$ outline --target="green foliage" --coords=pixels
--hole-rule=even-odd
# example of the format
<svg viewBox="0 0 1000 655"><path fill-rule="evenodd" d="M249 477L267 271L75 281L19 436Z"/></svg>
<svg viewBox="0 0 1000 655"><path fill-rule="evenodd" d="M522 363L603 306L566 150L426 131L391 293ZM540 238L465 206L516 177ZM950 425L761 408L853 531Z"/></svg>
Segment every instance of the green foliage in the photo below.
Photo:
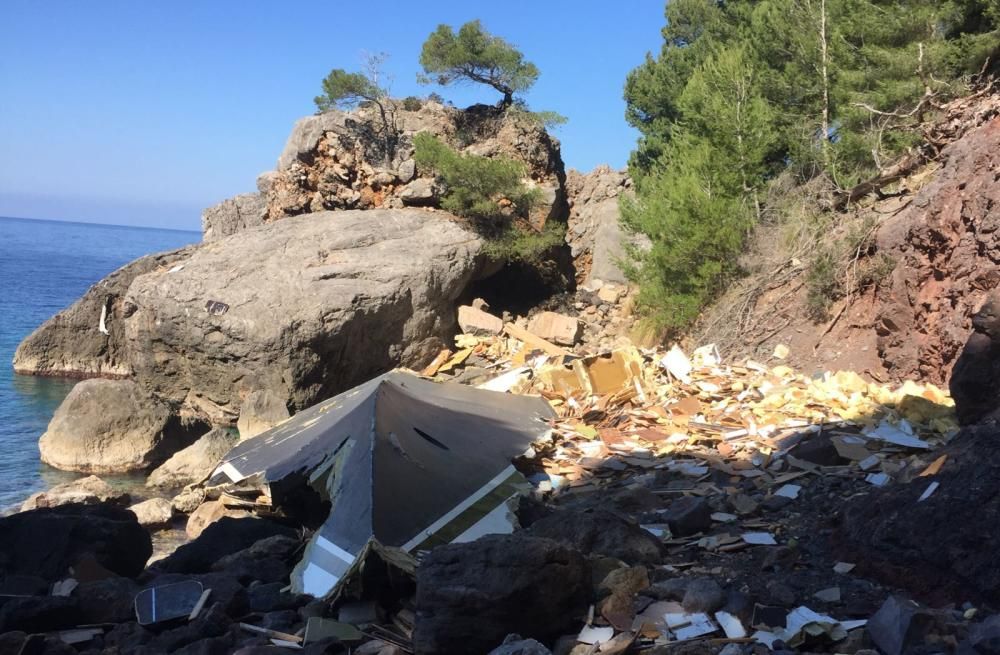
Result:
<svg viewBox="0 0 1000 655"><path fill-rule="evenodd" d="M409 96L403 99L402 105L405 110L410 111L418 111L423 107L423 103L420 99L415 96Z"/></svg>
<svg viewBox="0 0 1000 655"><path fill-rule="evenodd" d="M836 254L830 249L823 249L816 255L806 275L807 297L807 308L810 318L817 321L826 320L830 304L840 296L842 288L839 280L840 262Z"/></svg>
<svg viewBox="0 0 1000 655"><path fill-rule="evenodd" d="M381 101L387 97L387 92L362 73L350 73L342 69L333 69L322 82L323 94L313 99L319 111L327 111L334 108L351 109L365 101Z"/></svg>
<svg viewBox="0 0 1000 655"><path fill-rule="evenodd" d="M442 208L471 221L474 226L487 240L482 252L494 259L507 262L519 261L531 264L537 263L544 254L564 241L564 226L550 221L541 233L527 226L520 227L514 224L513 218L526 216L531 207L538 202L540 195L537 189L527 187L522 180L525 174L524 166L518 162L502 158L490 158L458 153L430 133L422 132L414 136L415 153L414 158L418 165L434 170L443 188Z"/></svg>
<svg viewBox="0 0 1000 655"><path fill-rule="evenodd" d="M503 39L488 33L477 19L464 24L456 33L450 26L442 24L430 35L423 45L420 57L420 63L429 79L444 86L459 82L473 82L485 84L503 94L502 106L509 106L513 100L513 94L525 91L531 87L540 73L535 65L525 60L523 54Z"/></svg>
<svg viewBox="0 0 1000 655"><path fill-rule="evenodd" d="M458 153L430 133L422 132L414 136L415 153L414 158L417 164L434 170L443 187L442 208L460 216L472 219L480 229L486 232L500 231L506 215L501 201L505 200L509 202L515 213L524 214L538 199L537 189L530 189L521 181L525 174L524 166L516 161L502 158L490 158Z"/></svg>
<svg viewBox="0 0 1000 655"><path fill-rule="evenodd" d="M919 125L933 109L928 94L940 101L965 90L964 79L1000 53L1000 0L670 0L666 5L663 47L629 74L625 85L626 119L642 133L629 165L638 196L622 204L625 224L651 238L652 250L635 254L630 273L639 283L642 308L662 325L681 329L697 316L699 309L736 273L745 235L761 212L757 193L774 178L789 171L801 182L820 176L843 188L870 177L920 140ZM810 284L812 303L819 308L832 289L827 261L817 261Z"/></svg>
<svg viewBox="0 0 1000 655"><path fill-rule="evenodd" d="M567 117L553 111L544 110L542 111L531 111L523 102L515 101L507 110L507 114L516 118L527 120L547 130L552 130L564 124L568 121Z"/></svg>
<svg viewBox="0 0 1000 655"><path fill-rule="evenodd" d="M487 239L483 249L484 254L495 260L507 262L518 261L530 264L536 264L551 250L564 244L565 240L565 225L554 221L548 221L541 232L530 229L523 229L509 223L500 233L493 237Z"/></svg>

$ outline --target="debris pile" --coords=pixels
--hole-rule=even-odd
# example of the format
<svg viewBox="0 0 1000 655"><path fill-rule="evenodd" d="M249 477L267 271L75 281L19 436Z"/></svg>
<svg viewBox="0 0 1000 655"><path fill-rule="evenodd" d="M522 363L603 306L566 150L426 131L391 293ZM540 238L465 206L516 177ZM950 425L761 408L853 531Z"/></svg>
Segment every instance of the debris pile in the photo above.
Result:
<svg viewBox="0 0 1000 655"><path fill-rule="evenodd" d="M233 446L206 481L188 488L207 516L196 539L143 571L87 573L73 550L26 593L9 570L0 589L0 633L0 643L73 644L77 652L255 652L259 648L331 653L520 653L586 655L610 653L680 653L855 652L876 648L886 655L916 652L930 644L978 648L992 639L994 624L985 606L933 609L897 595L901 589L867 578L866 565L836 543L842 506L912 482L922 488L909 502L927 505L958 490L946 467L957 426L949 395L933 385L882 386L845 371L807 378L784 364L789 350L779 346L766 362L726 363L711 344L692 351L624 347L591 353L568 316L541 314L526 322L505 321L479 303L459 314L466 331L422 373L394 371L311 408ZM98 592L104 594L104 613L83 611Z"/></svg>

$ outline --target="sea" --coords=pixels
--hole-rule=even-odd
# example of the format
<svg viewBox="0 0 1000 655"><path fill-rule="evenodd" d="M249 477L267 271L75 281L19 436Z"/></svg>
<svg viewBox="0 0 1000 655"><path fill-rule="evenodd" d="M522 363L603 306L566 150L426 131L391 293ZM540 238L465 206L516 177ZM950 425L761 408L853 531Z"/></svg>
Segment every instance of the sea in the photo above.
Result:
<svg viewBox="0 0 1000 655"><path fill-rule="evenodd" d="M37 444L55 410L76 382L72 380L15 375L12 366L14 352L20 341L51 316L73 303L93 284L123 265L143 255L170 250L200 241L200 232L0 217L0 516L15 509L32 493L80 476L52 469L40 462Z"/></svg>

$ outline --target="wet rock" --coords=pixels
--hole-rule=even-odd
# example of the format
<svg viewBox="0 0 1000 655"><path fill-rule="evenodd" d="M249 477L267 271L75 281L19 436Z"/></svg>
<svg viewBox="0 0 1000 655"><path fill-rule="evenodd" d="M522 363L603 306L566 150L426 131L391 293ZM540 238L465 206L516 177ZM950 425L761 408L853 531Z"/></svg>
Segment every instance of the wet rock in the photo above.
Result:
<svg viewBox="0 0 1000 655"><path fill-rule="evenodd" d="M655 537L638 526L604 510L581 512L562 510L537 521L526 531L532 535L556 540L589 555L601 555L618 558L627 563L651 565L658 564L662 556L662 546Z"/></svg>
<svg viewBox="0 0 1000 655"><path fill-rule="evenodd" d="M679 537L686 536L702 532L711 527L712 523L711 515L713 510L703 498L691 496L683 496L673 501L663 515L670 528L672 534Z"/></svg>
<svg viewBox="0 0 1000 655"><path fill-rule="evenodd" d="M683 597L682 604L685 610L689 612L704 612L713 613L721 608L726 603L726 592L717 582L709 578L696 578L689 583Z"/></svg>
<svg viewBox="0 0 1000 655"><path fill-rule="evenodd" d="M191 436L167 405L154 397L132 380L93 379L77 383L59 406L39 442L41 461L56 468L87 473L125 473L145 470L162 462L174 452L190 443Z"/></svg>
<svg viewBox="0 0 1000 655"><path fill-rule="evenodd" d="M153 529L165 528L170 526L174 512L171 502L162 498L153 498L132 506L128 508L135 514L140 525Z"/></svg>
<svg viewBox="0 0 1000 655"><path fill-rule="evenodd" d="M47 490L33 494L21 505L21 511L47 507L54 507L73 503L80 504L90 504L111 503L125 505L129 502L129 493L116 489L97 476L93 475L57 485Z"/></svg>
<svg viewBox="0 0 1000 655"><path fill-rule="evenodd" d="M139 525L134 514L125 509L110 505L67 505L58 507L34 510L0 518L0 578L9 573L37 576L51 583L67 576L70 567L88 557L114 573L127 577L134 577L141 572L153 550L148 532Z"/></svg>
<svg viewBox="0 0 1000 655"><path fill-rule="evenodd" d="M268 430L290 417L286 399L269 390L258 390L249 394L242 404L237 425L240 439L247 439ZM215 461L217 462L225 453L223 451Z"/></svg>
<svg viewBox="0 0 1000 655"><path fill-rule="evenodd" d="M173 553L167 557L154 563L150 568L160 572L191 573L202 573L211 570L214 564L226 556L248 548L259 541L276 536L295 538L297 531L269 520L253 518L234 518L224 517L209 526L192 542L182 545Z"/></svg>
<svg viewBox="0 0 1000 655"><path fill-rule="evenodd" d="M225 517L236 519L253 517L251 512L244 510L227 508L221 499L205 502L191 513L185 526L185 531L189 539L195 539L210 525Z"/></svg>
<svg viewBox="0 0 1000 655"><path fill-rule="evenodd" d="M223 428L215 428L202 436L191 445L175 453L149 475L146 485L152 487L180 487L188 484L200 482L211 474L217 464L236 442L236 438L230 430Z"/></svg>
<svg viewBox="0 0 1000 655"><path fill-rule="evenodd" d="M589 596L590 576L586 561L578 551L552 540L518 534L514 535L491 535L469 543L444 545L432 550L417 570L416 627L413 638L415 650L422 653L450 653L456 655L488 652L512 632L543 640L572 630L585 611Z"/></svg>

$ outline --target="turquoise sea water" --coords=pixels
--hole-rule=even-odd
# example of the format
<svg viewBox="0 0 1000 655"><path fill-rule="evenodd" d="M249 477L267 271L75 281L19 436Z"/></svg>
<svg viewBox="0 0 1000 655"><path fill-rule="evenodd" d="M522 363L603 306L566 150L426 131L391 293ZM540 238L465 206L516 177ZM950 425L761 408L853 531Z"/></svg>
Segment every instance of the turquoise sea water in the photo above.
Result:
<svg viewBox="0 0 1000 655"><path fill-rule="evenodd" d="M76 381L14 375L11 364L17 344L41 323L76 300L93 284L117 268L142 255L174 249L200 240L200 234L195 232L6 218L0 217L0 514L23 501L30 493L77 476L53 470L39 462L36 440L44 431L55 409Z"/></svg>

